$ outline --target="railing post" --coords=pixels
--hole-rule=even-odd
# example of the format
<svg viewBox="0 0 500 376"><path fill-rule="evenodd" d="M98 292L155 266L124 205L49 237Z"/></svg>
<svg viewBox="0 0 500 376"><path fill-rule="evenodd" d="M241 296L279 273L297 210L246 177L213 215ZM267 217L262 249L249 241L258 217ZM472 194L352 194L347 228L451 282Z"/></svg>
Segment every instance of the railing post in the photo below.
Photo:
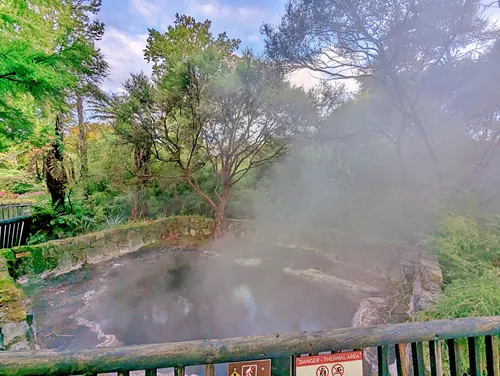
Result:
<svg viewBox="0 0 500 376"><path fill-rule="evenodd" d="M486 357L486 361L487 375L490 376L500 376L499 354L498 347L499 349L498 338L490 335L485 336Z"/></svg>
<svg viewBox="0 0 500 376"><path fill-rule="evenodd" d="M389 376L388 355L388 347L386 346L378 346L377 348L378 362L378 376Z"/></svg>
<svg viewBox="0 0 500 376"><path fill-rule="evenodd" d="M205 376L214 376L215 374L215 365L213 364L206 364L205 369ZM228 376L230 376L229 374Z"/></svg>
<svg viewBox="0 0 500 376"><path fill-rule="evenodd" d="M291 357L290 355L290 376L296 376L296 366L295 368L296 360L297 356L296 355L292 355Z"/></svg>
<svg viewBox="0 0 500 376"><path fill-rule="evenodd" d="M292 363L291 365L290 357L282 357L280 358L275 358L271 359L271 375L274 376L290 376L291 367L293 367Z"/></svg>
<svg viewBox="0 0 500 376"><path fill-rule="evenodd" d="M478 342L478 338L474 337L469 337L468 340L469 359L470 371L470 376L481 376L482 374L481 360L480 351L480 347Z"/></svg>
<svg viewBox="0 0 500 376"><path fill-rule="evenodd" d="M408 376L407 351L406 353L407 345L408 344L397 344L395 346L396 364L398 376Z"/></svg>
<svg viewBox="0 0 500 376"><path fill-rule="evenodd" d="M174 376L185 376L185 367L183 366L179 367L175 367L174 370ZM147 374L146 376L148 376Z"/></svg>
<svg viewBox="0 0 500 376"><path fill-rule="evenodd" d="M453 376L462 376L461 370L460 353L459 349L458 344L455 340L451 339L447 340L450 368L450 375Z"/></svg>

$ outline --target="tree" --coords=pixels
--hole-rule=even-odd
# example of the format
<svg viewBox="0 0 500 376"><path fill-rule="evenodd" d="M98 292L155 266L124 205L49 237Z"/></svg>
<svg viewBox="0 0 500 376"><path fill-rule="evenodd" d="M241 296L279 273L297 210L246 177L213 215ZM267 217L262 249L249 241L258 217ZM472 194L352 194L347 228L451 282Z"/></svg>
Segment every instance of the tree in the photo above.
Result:
<svg viewBox="0 0 500 376"><path fill-rule="evenodd" d="M229 39L225 32L221 33L214 37L210 31L211 21L207 19L203 22L197 22L194 18L189 16L176 14L174 24L174 26L169 26L164 34L152 29L148 29L149 34L145 51L145 57L148 62L152 62L154 75L159 78L170 73L181 65L189 64L189 60L197 56L203 51L211 53L221 59L230 59L233 55L234 51L239 47L241 41L237 39Z"/></svg>
<svg viewBox="0 0 500 376"><path fill-rule="evenodd" d="M262 60L246 52L239 63L227 72L214 77L205 92L201 94L200 116L202 120L193 133L189 132L189 140L178 136L184 130L177 128L175 120L170 122L174 127L169 129L168 125L158 132L160 141L168 151L166 161L174 161L181 171L183 178L194 191L208 203L214 212L216 238L222 234L226 206L233 186L242 180L250 170L273 162L285 153L295 130L307 121L297 110L297 94L284 82L283 77ZM211 167L216 180L215 192L205 192L201 189L196 177L196 172L207 165ZM157 158L162 158L162 154L157 153ZM305 95L299 98L305 100Z"/></svg>
<svg viewBox="0 0 500 376"><path fill-rule="evenodd" d="M74 16L75 8L72 3L53 0L6 0L0 6L0 33L2 42L0 46L0 124L0 134L11 139L19 139L29 135L38 112L49 103L55 106L63 106L69 89L75 88L79 81L77 72L84 74L88 71L94 56L93 48L82 38L73 36L73 31L78 23Z"/></svg>
<svg viewBox="0 0 500 376"><path fill-rule="evenodd" d="M286 150L286 141L291 134L292 123L290 102L282 95L290 90L283 81L283 77L266 63L247 52L241 59L232 53L240 42L228 39L224 33L215 38L210 33L210 20L200 23L189 17L177 15L176 23L163 35L151 30L145 54L148 59L154 62L154 73L158 91L158 111L150 132L155 157L162 161L175 164L180 172L181 178L201 197L209 204L213 211L216 225L215 232L216 238L222 234L226 205L232 188L252 169L274 160ZM217 182L214 192L203 191L197 179L197 173L206 166L211 166Z"/></svg>
<svg viewBox="0 0 500 376"><path fill-rule="evenodd" d="M498 68L500 60L500 40L497 40L487 52L476 58L465 59L455 66L452 72L445 76L437 71L432 82L433 89L438 90L443 87L449 88L446 94L445 111L458 118L464 119L468 125L465 132L479 143L478 148L477 163L468 177L474 181L479 180L487 170L498 153L500 146L500 125L498 115L500 91L495 82L500 78Z"/></svg>
<svg viewBox="0 0 500 376"><path fill-rule="evenodd" d="M74 30L74 33L84 38L92 49L92 58L79 76L79 84L76 90L75 103L79 133L80 178L83 184L85 196L88 196L88 188L87 184L88 172L87 142L85 122L84 121L84 101L86 97L101 98L104 96L100 88L103 79L107 76L109 69L109 65L100 51L94 44L101 39L104 33L104 24L97 19L91 21L89 14L96 15L99 11L102 4L102 0L78 0L74 2L75 7L74 9L75 17L79 20L78 24L79 28Z"/></svg>
<svg viewBox="0 0 500 376"><path fill-rule="evenodd" d="M487 20L481 11L482 5L480 0L454 0L446 2L439 0L409 1L365 0L289 0L286 12L278 26L264 25L262 30L266 37L266 53L287 71L304 68L324 74L327 79L354 79L359 81L365 89L373 87L384 90L391 101L392 106L400 113L400 125L394 133L389 135L399 154L402 137L412 128L418 133L425 144L440 178L441 173L436 152L417 106L433 67L451 67L469 51L472 44L482 49L491 39L492 34L489 29Z"/></svg>
<svg viewBox="0 0 500 376"><path fill-rule="evenodd" d="M148 212L148 206L144 199L143 191L148 187L151 177L151 163L153 140L149 132L154 126L157 108L154 85L146 75L142 73L134 74L124 82L123 87L125 91L123 94L113 95L100 103L96 108L103 118L111 118L116 133L126 145L130 145L133 149L134 169L133 174L136 180L134 188L134 200L131 214L131 218L139 218L145 216Z"/></svg>

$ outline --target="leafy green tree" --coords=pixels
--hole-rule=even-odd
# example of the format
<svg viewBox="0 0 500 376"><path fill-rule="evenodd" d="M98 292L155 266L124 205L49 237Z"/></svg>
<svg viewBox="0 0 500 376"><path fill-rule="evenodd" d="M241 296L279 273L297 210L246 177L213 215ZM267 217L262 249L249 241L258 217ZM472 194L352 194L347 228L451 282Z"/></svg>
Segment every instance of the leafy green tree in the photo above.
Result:
<svg viewBox="0 0 500 376"><path fill-rule="evenodd" d="M103 55L96 46L96 42L100 40L104 33L104 24L97 19L91 20L90 14L95 15L98 13L102 4L102 0L79 0L74 3L74 10L75 16L79 21L78 23L79 29L73 31L85 39L92 49L92 59L86 63L87 65L83 71L79 74L79 84L75 92L75 104L77 115L77 121L79 133L79 146L78 151L80 162L80 177L83 185L85 196L88 196L88 188L87 184L88 170L87 144L86 127L84 120L84 102L86 97L95 98L102 98L104 95L101 90L100 85L109 72L109 65L105 60Z"/></svg>
<svg viewBox="0 0 500 376"><path fill-rule="evenodd" d="M151 177L151 161L153 145L153 140L149 132L153 127L158 115L155 94L155 88L148 76L141 72L140 74L133 74L123 83L124 93L113 95L98 103L96 108L102 118L107 118L111 120L116 133L125 144L131 146L133 150L134 168L133 174L135 178L134 197L131 218L139 218L148 214L148 206L144 199L144 191L148 187Z"/></svg>
<svg viewBox="0 0 500 376"><path fill-rule="evenodd" d="M176 14L173 26L169 26L163 34L154 29L148 29L149 34L145 51L145 58L148 62L152 62L154 75L159 78L172 73L176 68L181 70L191 63L201 52L209 53L221 59L229 59L233 57L234 52L239 46L241 41L237 39L229 39L225 32L221 33L214 37L210 31L211 21L197 22L194 18L189 16ZM185 84L189 82L182 82Z"/></svg>
<svg viewBox="0 0 500 376"><path fill-rule="evenodd" d="M190 17L177 15L175 24L163 35L151 29L145 54L147 59L154 63L154 76L157 88L157 115L148 127L155 157L160 160L177 166L181 179L212 208L216 225L215 233L217 237L222 234L226 208L232 188L252 169L274 161L285 152L294 128L301 124L301 117L295 109L297 96L292 95L293 90L285 83L283 75L266 62L247 51L240 58L233 53L240 41L228 39L225 32L214 38L210 31L210 21L199 23ZM207 166L212 170L217 183L212 191L203 190L198 181L199 172Z"/></svg>
<svg viewBox="0 0 500 376"><path fill-rule="evenodd" d="M48 103L63 108L68 91L78 86L79 80L78 74L87 74L92 70L95 51L85 38L74 34L74 30L80 27L79 20L74 16L75 6L71 2L52 0L5 0L0 6L0 33L2 42L0 44L0 123L0 132L4 137L17 139L25 137L30 134L34 120Z"/></svg>

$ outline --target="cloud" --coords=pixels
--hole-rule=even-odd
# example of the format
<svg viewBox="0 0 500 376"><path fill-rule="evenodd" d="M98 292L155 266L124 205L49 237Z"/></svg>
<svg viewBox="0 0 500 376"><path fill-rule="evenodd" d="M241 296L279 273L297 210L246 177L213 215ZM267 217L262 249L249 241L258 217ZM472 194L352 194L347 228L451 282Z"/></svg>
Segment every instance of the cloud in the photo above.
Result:
<svg viewBox="0 0 500 376"><path fill-rule="evenodd" d="M138 72L142 70L149 74L152 67L145 61L143 51L146 45L148 27L163 31L173 22L173 15L176 13L194 16L199 22L207 18L213 21L212 28L214 34L225 31L230 38L240 38L243 42L242 47L247 45L257 52L262 48L262 38L258 32L262 22L275 18L277 4L281 4L282 0L272 4L255 5L250 3L236 5L226 2L229 0L179 0L175 2L168 0L127 0L123 10L127 17L116 17L115 8L105 8L110 14L110 20L107 24L106 31L102 40L99 45L112 68L110 79L104 85L107 90L119 90L122 83L131 73ZM119 0L115 0L117 5L122 4ZM131 20L125 23L124 19ZM110 6L115 1L111 0ZM280 10L283 5L279 5Z"/></svg>
<svg viewBox="0 0 500 376"><path fill-rule="evenodd" d="M318 84L321 80L321 75L315 72L308 69L300 69L293 72L288 75L287 80L293 84L293 85L298 86L304 87L304 89L309 89L313 87Z"/></svg>
<svg viewBox="0 0 500 376"><path fill-rule="evenodd" d="M115 90L119 89L123 81L132 73L143 71L149 75L151 71L151 66L144 60L143 51L146 45L147 35L145 34L129 35L113 27L108 27L104 35L103 39L99 42L99 46L104 54L108 62L111 66L111 75L108 80L104 84L105 90Z"/></svg>
<svg viewBox="0 0 500 376"><path fill-rule="evenodd" d="M161 10L160 6L161 5L157 2L146 0L130 0L129 6L130 6L131 13L138 13L147 19L150 18L155 18L159 15Z"/></svg>
<svg viewBox="0 0 500 376"><path fill-rule="evenodd" d="M200 15L214 21L217 20L222 20L235 22L242 21L257 21L260 23L268 14L267 9L248 6L235 7L229 4L224 4L218 1L209 1L185 0L186 10L188 14ZM237 26L245 26L240 24Z"/></svg>
<svg viewBox="0 0 500 376"><path fill-rule="evenodd" d="M287 77L288 81L295 85L304 87L306 90L311 88L320 83L321 80L331 78L328 74L304 68L292 72ZM350 71L346 71L341 68L337 69L332 69L328 68L329 60L326 56L329 54L324 54L321 59L317 61L319 66L326 71L337 72L342 72L347 75L351 75L356 76L355 72ZM347 79L339 79L345 86L347 90L354 93L359 90L359 83L354 79L351 78Z"/></svg>

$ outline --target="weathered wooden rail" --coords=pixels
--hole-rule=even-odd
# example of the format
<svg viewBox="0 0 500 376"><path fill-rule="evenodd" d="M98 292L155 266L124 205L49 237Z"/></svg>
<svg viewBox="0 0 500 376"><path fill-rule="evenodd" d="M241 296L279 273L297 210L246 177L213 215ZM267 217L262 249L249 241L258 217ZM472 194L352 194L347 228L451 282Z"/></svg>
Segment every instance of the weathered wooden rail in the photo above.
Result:
<svg viewBox="0 0 500 376"><path fill-rule="evenodd" d="M282 360L286 357L292 360L299 355L344 350L376 348L377 359L376 366L379 376L389 375L389 353L395 353L397 376L407 376L411 373L416 376L440 376L444 375L461 376L466 373L472 376L499 376L499 357L497 337L500 333L500 316L488 317L376 326L286 334L195 341L87 350L76 352L62 352L47 350L28 352L0 352L0 375L93 375L100 373L116 372L120 375L128 375L131 370L146 370L146 376L156 375L158 369L174 367L175 376L184 376L186 366L206 364L205 376L214 376L214 363L265 359ZM286 372L294 373L289 361ZM406 354L408 346L411 350Z"/></svg>
<svg viewBox="0 0 500 376"><path fill-rule="evenodd" d="M9 204L7 205L0 205L0 220L1 220L11 219L16 217L29 216L31 213L32 204Z"/></svg>
<svg viewBox="0 0 500 376"><path fill-rule="evenodd" d="M28 237L31 224L31 205L27 204L18 204L16 205L0 205L0 249L5 248L10 248L16 246L25 245Z"/></svg>

